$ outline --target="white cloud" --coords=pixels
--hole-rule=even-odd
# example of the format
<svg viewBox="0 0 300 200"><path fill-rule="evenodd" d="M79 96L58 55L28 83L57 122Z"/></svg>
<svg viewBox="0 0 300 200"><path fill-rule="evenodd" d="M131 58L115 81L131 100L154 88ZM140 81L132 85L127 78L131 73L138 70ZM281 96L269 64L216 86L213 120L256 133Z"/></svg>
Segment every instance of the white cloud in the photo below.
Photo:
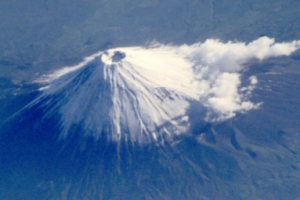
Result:
<svg viewBox="0 0 300 200"><path fill-rule="evenodd" d="M206 120L213 121L217 121L227 119L233 117L238 112L244 112L248 110L258 108L261 103L254 103L249 100L249 98L258 81L255 76L250 77L249 84L248 86L241 88L241 71L245 68L243 64L252 59L257 59L261 60L272 57L283 56L289 56L291 53L300 48L300 41L296 41L280 43L275 43L274 39L266 37L262 37L250 43L236 42L231 42L223 43L218 40L209 39L202 43L198 43L191 46L183 45L185 46L178 47L180 52L186 55L187 59L194 63L194 67L196 79L199 81L199 99L210 110L206 116Z"/></svg>

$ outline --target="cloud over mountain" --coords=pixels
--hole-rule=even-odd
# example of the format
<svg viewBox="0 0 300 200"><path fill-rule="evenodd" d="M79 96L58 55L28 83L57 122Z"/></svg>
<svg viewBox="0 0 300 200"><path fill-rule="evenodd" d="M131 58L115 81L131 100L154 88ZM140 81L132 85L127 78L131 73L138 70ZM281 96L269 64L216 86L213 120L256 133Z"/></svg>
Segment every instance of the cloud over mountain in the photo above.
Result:
<svg viewBox="0 0 300 200"><path fill-rule="evenodd" d="M32 104L43 101L52 105L48 113L56 111L60 112L62 116L62 137L66 137L73 124L81 124L86 131L86 134L100 137L104 130L111 133L110 138L114 140L124 139L139 142L155 140L162 140L173 135L185 133L189 126L189 117L186 112L192 101L200 102L206 110L205 120L210 122L226 120L235 116L237 112L245 112L249 110L259 108L260 102L251 102L249 98L259 80L254 76L250 77L246 86L241 86L241 80L244 63L252 59L257 59L261 60L272 57L289 55L300 47L300 41L295 41L284 43L275 43L274 38L262 37L250 43L236 42L230 42L224 43L218 40L209 39L204 42L191 45L174 46L170 45L154 44L149 47L129 47L117 48L95 54L85 59L85 61L76 66L68 67L41 78L40 82L46 82L47 86L42 89L43 95Z"/></svg>

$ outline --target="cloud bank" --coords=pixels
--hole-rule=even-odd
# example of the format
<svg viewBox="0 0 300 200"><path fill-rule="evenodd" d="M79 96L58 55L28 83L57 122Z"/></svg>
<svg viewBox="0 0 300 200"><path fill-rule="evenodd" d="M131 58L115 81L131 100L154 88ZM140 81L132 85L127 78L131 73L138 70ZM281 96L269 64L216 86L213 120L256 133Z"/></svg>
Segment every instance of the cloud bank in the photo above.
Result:
<svg viewBox="0 0 300 200"><path fill-rule="evenodd" d="M252 59L256 59L263 60L271 57L288 56L293 52L300 48L300 40L296 41L280 43L275 43L274 39L266 37L262 37L250 43L236 42L231 42L223 43L218 40L209 39L202 43L198 43L190 46L186 45L178 47L180 53L186 55L186 59L190 60L193 64L194 74L198 82L199 96L199 100L210 110L206 117L206 120L211 121L219 121L234 117L237 112L243 112L260 107L260 103L254 103L249 100L252 91L258 82L257 78L254 76L250 77L247 87L241 87L241 82L242 70L246 69L243 64Z"/></svg>

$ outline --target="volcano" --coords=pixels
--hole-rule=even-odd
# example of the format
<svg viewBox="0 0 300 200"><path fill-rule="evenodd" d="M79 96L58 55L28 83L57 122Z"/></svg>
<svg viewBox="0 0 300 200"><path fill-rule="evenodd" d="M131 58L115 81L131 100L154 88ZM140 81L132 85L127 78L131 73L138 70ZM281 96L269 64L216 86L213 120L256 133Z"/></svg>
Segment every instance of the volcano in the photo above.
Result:
<svg viewBox="0 0 300 200"><path fill-rule="evenodd" d="M44 78L43 82L50 83L42 88L43 94L28 107L37 104L41 104L45 111L45 117L57 112L61 115L61 129L60 138L66 138L72 126L79 125L85 131L84 135L98 139L104 134L112 141L126 140L136 143L148 143L154 141L163 144L165 140L172 141L177 135L190 134L190 111L196 109L198 113L198 118L202 118L201 123L219 122L234 117L238 112L243 113L250 110L259 108L262 102L250 102L251 93L258 81L255 76L251 76L242 84L242 76L240 72L245 70L242 64L252 59L258 59L262 60L274 56L288 55L300 47L297 40L291 43L275 43L273 39L263 37L249 44L239 43L222 43L218 41L208 40L203 44L199 43L191 46L175 46L155 44L147 48L140 47L118 48L100 52L91 56L77 66L66 68Z"/></svg>
<svg viewBox="0 0 300 200"><path fill-rule="evenodd" d="M203 43L179 46L152 44L146 47L122 47L99 52L87 58L76 66L67 67L44 76L37 81L39 89L32 92L33 100L22 109L13 115L1 126L0 151L2 178L0 182L2 199L248 199L256 199L268 189L277 191L265 195L266 199L295 199L300 192L289 193L296 190L300 181L293 176L297 170L295 153L299 152L297 134L300 129L298 122L282 117L287 115L294 119L299 118L298 91L300 84L298 75L293 74L263 73L255 73L250 69L273 57L288 56L300 47L299 41L284 43L275 43L274 39L263 37L250 43L234 42L223 43L217 40L208 40ZM281 180L289 186L283 188ZM283 107L290 103L291 107Z"/></svg>
<svg viewBox="0 0 300 200"><path fill-rule="evenodd" d="M167 69L161 69L161 64L156 60L145 61L143 55L131 55L130 49L125 52L112 50L100 54L87 63L83 67L65 75L54 81L44 90L44 94L32 104L39 103L50 109L46 112L50 115L54 110L59 111L62 115L62 130L61 137L66 138L72 124L82 124L84 130L86 135L92 135L97 139L103 134L114 141L118 141L122 139L140 143L146 143L154 140L163 142L163 140L187 131L188 116L185 113L191 101L196 100L197 96L197 92L189 81L193 82L191 69L185 66L191 66L178 59L174 59ZM169 71L167 77L164 71Z"/></svg>

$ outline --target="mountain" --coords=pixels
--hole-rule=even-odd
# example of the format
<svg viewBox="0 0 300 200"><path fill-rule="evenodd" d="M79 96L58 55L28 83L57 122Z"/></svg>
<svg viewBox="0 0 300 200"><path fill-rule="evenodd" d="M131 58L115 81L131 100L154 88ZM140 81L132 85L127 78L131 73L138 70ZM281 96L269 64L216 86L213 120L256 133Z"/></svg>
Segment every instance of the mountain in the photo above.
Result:
<svg viewBox="0 0 300 200"><path fill-rule="evenodd" d="M276 43L274 39L263 37L249 43L210 40L192 45L173 46L155 43L145 47L129 47L117 48L99 52L87 58L76 66L67 67L44 76L35 82L40 88L32 92L33 100L9 118L0 127L0 139L1 199L7 199L255 199L296 199L300 194L297 189L299 184L298 163L299 115L298 92L300 88L299 75L287 73L283 75L273 72L256 73L260 65L273 59L286 59L300 47L299 41Z"/></svg>
<svg viewBox="0 0 300 200"><path fill-rule="evenodd" d="M255 76L248 77L248 81L244 80L243 86L240 72L246 68L242 64L254 58L262 60L274 56L288 55L300 47L299 41L294 41L290 43L275 43L274 39L262 37L249 44L228 42L222 43L216 40L208 40L204 43L187 46L177 46L154 44L147 48L139 47L119 48L96 53L77 66L66 68L42 78L39 82L49 82L42 90L43 94L29 105L41 104L46 113L45 117L58 112L61 116L61 138L66 138L73 125L81 125L85 136L92 136L97 140L104 134L112 141L126 140L136 143L142 143L172 141L175 136L190 133L190 112L191 106L199 111L198 116L204 118L197 123L219 122L233 117L239 112L245 112L252 109L258 109L261 102L254 103L250 101L251 93L258 81Z"/></svg>
<svg viewBox="0 0 300 200"><path fill-rule="evenodd" d="M190 103L196 100L196 91L192 88L192 84L188 82L192 75L192 68L187 68L186 64L182 64L180 59L173 59L166 69L161 69L161 64L154 60L147 61L143 60L142 55L131 54L130 49L125 52L113 50L101 53L90 61L86 63L83 67L64 75L51 83L47 88L43 90L43 95L30 105L41 104L46 113L46 117L58 111L61 115L61 137L66 138L73 124L81 124L86 136L90 135L98 139L104 134L112 141L118 141L123 140L140 143L148 143L154 140L162 142L165 140L171 140L174 135L187 132L188 128L188 117L186 113ZM152 59L158 59L155 55Z"/></svg>

